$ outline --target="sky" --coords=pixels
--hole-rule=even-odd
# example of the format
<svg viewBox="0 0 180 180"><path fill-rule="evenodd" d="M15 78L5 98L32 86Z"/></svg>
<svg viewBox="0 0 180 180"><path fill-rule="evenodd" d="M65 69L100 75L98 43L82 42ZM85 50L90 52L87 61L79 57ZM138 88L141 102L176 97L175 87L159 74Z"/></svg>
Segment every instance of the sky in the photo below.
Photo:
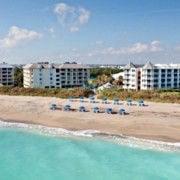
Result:
<svg viewBox="0 0 180 180"><path fill-rule="evenodd" d="M124 64L131 61L138 64L150 61L153 63L180 63L180 0L87 0L16 0L0 0L0 62L5 62L13 64L23 64L41 61L47 61L57 63L61 63L67 61L76 61L80 63L97 64Z"/></svg>

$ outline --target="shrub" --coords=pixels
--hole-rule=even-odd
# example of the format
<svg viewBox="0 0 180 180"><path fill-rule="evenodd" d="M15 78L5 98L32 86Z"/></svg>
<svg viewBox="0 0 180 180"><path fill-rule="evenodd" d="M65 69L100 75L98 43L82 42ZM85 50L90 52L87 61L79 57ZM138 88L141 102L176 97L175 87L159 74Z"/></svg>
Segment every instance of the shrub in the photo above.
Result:
<svg viewBox="0 0 180 180"><path fill-rule="evenodd" d="M130 97L131 98L135 100L142 99L150 101L161 102L167 102L176 103L180 103L180 90L172 90L170 91L166 90L148 91L129 91L116 88L111 88L113 89L108 89L98 92L98 98L106 97L110 99L117 98L122 99L120 100L125 100Z"/></svg>
<svg viewBox="0 0 180 180"><path fill-rule="evenodd" d="M78 97L82 96L87 97L94 94L93 91L92 91L88 89L82 88L64 89L45 89L33 88L29 88L11 87L0 87L0 94L3 95L13 95L20 96L18 95L27 96L44 96L53 97L66 98L70 96L77 97Z"/></svg>

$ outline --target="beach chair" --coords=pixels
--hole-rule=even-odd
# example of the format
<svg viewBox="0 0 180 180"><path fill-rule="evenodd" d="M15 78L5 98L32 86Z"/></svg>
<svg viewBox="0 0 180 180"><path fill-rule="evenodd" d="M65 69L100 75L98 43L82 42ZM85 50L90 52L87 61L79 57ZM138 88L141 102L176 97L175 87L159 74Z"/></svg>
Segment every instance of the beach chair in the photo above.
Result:
<svg viewBox="0 0 180 180"><path fill-rule="evenodd" d="M102 104L108 104L107 99L105 96L103 99L102 97Z"/></svg>
<svg viewBox="0 0 180 180"><path fill-rule="evenodd" d="M56 110L57 109L57 105L55 104L51 104L50 106L50 110Z"/></svg>
<svg viewBox="0 0 180 180"><path fill-rule="evenodd" d="M144 106L145 104L144 105L144 100L142 99L141 98L138 102L139 107L140 106Z"/></svg>
<svg viewBox="0 0 180 180"><path fill-rule="evenodd" d="M100 111L99 107L94 107L93 110L94 113L100 113Z"/></svg>
<svg viewBox="0 0 180 180"><path fill-rule="evenodd" d="M86 108L84 106L80 106L79 108L79 112L86 112Z"/></svg>
<svg viewBox="0 0 180 180"><path fill-rule="evenodd" d="M115 105L119 105L119 99L117 98L115 98L113 104Z"/></svg>
<svg viewBox="0 0 180 180"><path fill-rule="evenodd" d="M80 98L80 102L83 103L84 101L84 97L82 95Z"/></svg>
<svg viewBox="0 0 180 180"><path fill-rule="evenodd" d="M90 103L95 103L95 97L94 96L91 96L89 97Z"/></svg>
<svg viewBox="0 0 180 180"><path fill-rule="evenodd" d="M107 114L112 114L113 111L112 108L107 108L106 111Z"/></svg>
<svg viewBox="0 0 180 180"><path fill-rule="evenodd" d="M69 105L65 105L63 108L64 111L70 111L71 110L71 106Z"/></svg>
<svg viewBox="0 0 180 180"><path fill-rule="evenodd" d="M72 102L73 101L73 97L71 96L69 97L68 98L69 102Z"/></svg>
<svg viewBox="0 0 180 180"><path fill-rule="evenodd" d="M120 115L125 115L126 113L125 109L120 109L119 112Z"/></svg>
<svg viewBox="0 0 180 180"><path fill-rule="evenodd" d="M127 104L128 106L132 106L132 101L129 97L127 100Z"/></svg>

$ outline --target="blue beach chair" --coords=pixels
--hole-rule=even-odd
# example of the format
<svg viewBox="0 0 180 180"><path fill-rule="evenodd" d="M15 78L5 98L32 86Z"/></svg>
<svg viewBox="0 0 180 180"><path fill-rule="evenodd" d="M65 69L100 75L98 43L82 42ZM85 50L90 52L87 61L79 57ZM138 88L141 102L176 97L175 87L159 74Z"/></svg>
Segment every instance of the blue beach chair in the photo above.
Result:
<svg viewBox="0 0 180 180"><path fill-rule="evenodd" d="M105 97L103 98L102 99L102 104L107 104L108 102L107 103L107 98Z"/></svg>
<svg viewBox="0 0 180 180"><path fill-rule="evenodd" d="M95 97L94 96L91 96L89 97L90 103L95 103Z"/></svg>
<svg viewBox="0 0 180 180"><path fill-rule="evenodd" d="M63 108L64 111L70 111L71 110L71 106L69 105L65 105Z"/></svg>
<svg viewBox="0 0 180 180"><path fill-rule="evenodd" d="M141 98L138 102L139 107L140 106L144 106L145 104L144 105L144 100L142 99Z"/></svg>
<svg viewBox="0 0 180 180"><path fill-rule="evenodd" d="M93 110L94 113L100 113L100 111L99 107L94 107Z"/></svg>
<svg viewBox="0 0 180 180"><path fill-rule="evenodd" d="M86 108L84 106L80 106L79 108L79 112L86 112Z"/></svg>
<svg viewBox="0 0 180 180"><path fill-rule="evenodd" d="M120 115L125 115L126 113L125 109L120 109L119 112Z"/></svg>
<svg viewBox="0 0 180 180"><path fill-rule="evenodd" d="M68 98L69 102L72 102L73 101L73 97L71 96L69 97Z"/></svg>
<svg viewBox="0 0 180 180"><path fill-rule="evenodd" d="M119 99L117 98L115 98L113 104L115 105L119 105Z"/></svg>
<svg viewBox="0 0 180 180"><path fill-rule="evenodd" d="M84 101L84 97L82 96L79 98L81 103L85 102Z"/></svg>
<svg viewBox="0 0 180 180"><path fill-rule="evenodd" d="M113 111L112 108L107 108L106 111L107 114L112 114Z"/></svg>
<svg viewBox="0 0 180 180"><path fill-rule="evenodd" d="M132 101L129 97L127 100L127 104L128 106L132 106Z"/></svg>
<svg viewBox="0 0 180 180"><path fill-rule="evenodd" d="M50 110L56 110L57 109L57 105L55 104L51 104L50 106Z"/></svg>

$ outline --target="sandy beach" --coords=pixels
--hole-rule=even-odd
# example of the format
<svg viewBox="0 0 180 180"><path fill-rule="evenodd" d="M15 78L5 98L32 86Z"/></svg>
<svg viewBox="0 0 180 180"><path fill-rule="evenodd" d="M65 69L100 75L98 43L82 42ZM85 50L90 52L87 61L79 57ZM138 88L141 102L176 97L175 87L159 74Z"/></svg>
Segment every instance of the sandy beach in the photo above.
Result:
<svg viewBox="0 0 180 180"><path fill-rule="evenodd" d="M76 111L74 112L65 112L61 110L57 110L53 111L49 110L49 106L52 102L57 103L59 107L66 104L69 104L68 100L48 97L35 97L13 96L0 96L0 100L1 104L0 109L0 120L11 122L16 122L32 124L38 124L50 127L58 127L70 130L97 130L103 133L118 135L135 136L133 137L155 140L170 142L180 142L180 104L155 103L149 102L144 103L148 106L143 107L135 106L127 106L124 101L121 105L104 104L100 103L94 104L89 103L87 98L83 104L90 112L82 113ZM92 113L92 109L95 105L103 109L107 107L111 107L117 112L120 108L124 108L130 114L123 116L117 114L109 115L104 113L96 114ZM82 104L78 100L75 102L70 102L71 106L76 109Z"/></svg>

